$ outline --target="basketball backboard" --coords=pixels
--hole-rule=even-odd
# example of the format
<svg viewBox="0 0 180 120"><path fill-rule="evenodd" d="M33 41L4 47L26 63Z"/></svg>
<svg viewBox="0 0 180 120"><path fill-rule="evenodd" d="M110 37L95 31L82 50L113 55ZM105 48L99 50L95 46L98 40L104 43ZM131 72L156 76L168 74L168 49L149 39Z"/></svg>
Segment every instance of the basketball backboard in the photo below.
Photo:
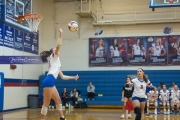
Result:
<svg viewBox="0 0 180 120"><path fill-rule="evenodd" d="M1 7L2 9L1 8L1 13L5 14L2 16L1 17L1 21L14 27L17 28L28 31L30 31L27 21L23 20L19 24L18 19L18 17L19 15L30 14L32 13L32 0L4 0L3 5L5 7Z"/></svg>
<svg viewBox="0 0 180 120"><path fill-rule="evenodd" d="M176 7L180 6L180 0L150 0L150 4L149 7L152 8L165 7Z"/></svg>

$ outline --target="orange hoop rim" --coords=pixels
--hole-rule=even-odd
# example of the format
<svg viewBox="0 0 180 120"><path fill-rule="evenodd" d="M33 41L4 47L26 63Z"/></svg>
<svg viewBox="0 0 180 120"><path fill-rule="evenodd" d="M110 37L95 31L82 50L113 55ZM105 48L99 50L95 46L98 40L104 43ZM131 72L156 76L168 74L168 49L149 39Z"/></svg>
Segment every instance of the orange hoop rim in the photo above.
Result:
<svg viewBox="0 0 180 120"><path fill-rule="evenodd" d="M28 20L36 20L43 17L43 15L41 14L26 14L23 16L24 15L19 15L18 17L18 21L21 22L23 18L27 19Z"/></svg>

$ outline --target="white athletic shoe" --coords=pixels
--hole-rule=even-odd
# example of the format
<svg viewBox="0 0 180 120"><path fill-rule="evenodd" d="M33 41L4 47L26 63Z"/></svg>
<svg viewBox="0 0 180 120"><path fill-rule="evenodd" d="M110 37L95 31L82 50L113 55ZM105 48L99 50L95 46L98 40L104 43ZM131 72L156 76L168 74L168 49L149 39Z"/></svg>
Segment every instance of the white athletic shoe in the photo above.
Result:
<svg viewBox="0 0 180 120"><path fill-rule="evenodd" d="M164 115L166 115L166 113L168 112L164 111Z"/></svg>
<svg viewBox="0 0 180 120"><path fill-rule="evenodd" d="M51 106L52 109L54 109L54 106Z"/></svg>
<svg viewBox="0 0 180 120"><path fill-rule="evenodd" d="M65 106L63 106L62 109L65 109Z"/></svg>
<svg viewBox="0 0 180 120"><path fill-rule="evenodd" d="M130 113L128 116L128 119L131 119L132 117Z"/></svg>
<svg viewBox="0 0 180 120"><path fill-rule="evenodd" d="M165 114L169 115L170 113L170 111L169 111Z"/></svg>
<svg viewBox="0 0 180 120"><path fill-rule="evenodd" d="M124 119L125 118L124 113L120 118L120 119Z"/></svg>
<svg viewBox="0 0 180 120"><path fill-rule="evenodd" d="M157 115L157 109L155 109L154 114Z"/></svg>
<svg viewBox="0 0 180 120"><path fill-rule="evenodd" d="M68 107L68 104L66 102L66 107Z"/></svg>

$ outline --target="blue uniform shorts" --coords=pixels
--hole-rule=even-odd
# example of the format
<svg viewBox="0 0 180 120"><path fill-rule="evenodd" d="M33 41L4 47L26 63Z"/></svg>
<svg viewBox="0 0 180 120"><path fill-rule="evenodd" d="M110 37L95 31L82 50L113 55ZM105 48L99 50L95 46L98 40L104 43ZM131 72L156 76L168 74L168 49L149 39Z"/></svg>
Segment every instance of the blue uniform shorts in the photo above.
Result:
<svg viewBox="0 0 180 120"><path fill-rule="evenodd" d="M141 98L134 96L133 98L132 96L132 101L137 100L140 102L146 102L146 98Z"/></svg>
<svg viewBox="0 0 180 120"><path fill-rule="evenodd" d="M43 88L50 87L54 87L56 85L54 84L56 79L55 80L54 76L50 75L47 75L45 79L43 80L42 84Z"/></svg>

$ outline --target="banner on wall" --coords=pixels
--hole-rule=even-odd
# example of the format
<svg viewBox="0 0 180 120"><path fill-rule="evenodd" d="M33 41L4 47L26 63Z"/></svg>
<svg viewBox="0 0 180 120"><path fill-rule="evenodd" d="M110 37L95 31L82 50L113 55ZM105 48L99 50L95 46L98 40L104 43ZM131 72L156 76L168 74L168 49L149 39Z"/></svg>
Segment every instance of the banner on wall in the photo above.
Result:
<svg viewBox="0 0 180 120"><path fill-rule="evenodd" d="M11 48L14 48L14 28L13 28L9 26L5 25L4 30L4 46Z"/></svg>
<svg viewBox="0 0 180 120"><path fill-rule="evenodd" d="M148 44L147 42L148 46L148 50L147 54L148 60L148 65L167 65L168 45L167 41L168 37L158 36L154 36L156 37L146 37Z"/></svg>
<svg viewBox="0 0 180 120"><path fill-rule="evenodd" d="M32 41L31 34L24 32L24 51L27 52L31 53L32 51Z"/></svg>
<svg viewBox="0 0 180 120"><path fill-rule="evenodd" d="M4 101L4 73L0 72L0 111L4 110L3 109Z"/></svg>
<svg viewBox="0 0 180 120"><path fill-rule="evenodd" d="M122 38L107 38L108 43L107 47L108 46L107 54L108 56L108 64L106 65L111 66L126 66L127 64L127 58L126 60L127 50L126 39Z"/></svg>
<svg viewBox="0 0 180 120"><path fill-rule="evenodd" d="M128 53L127 54L128 63L127 64L132 66L135 65L147 65L147 57L146 53L147 49L147 41L143 38L145 37L129 37L131 38L127 38Z"/></svg>
<svg viewBox="0 0 180 120"><path fill-rule="evenodd" d="M33 33L32 35L31 33L32 43L32 53L34 54L38 54L38 50L39 48L38 45L39 47L39 42L38 37L39 39L38 33Z"/></svg>
<svg viewBox="0 0 180 120"><path fill-rule="evenodd" d="M17 50L23 51L23 32L19 30L16 29L15 32L15 37L14 48Z"/></svg>
<svg viewBox="0 0 180 120"><path fill-rule="evenodd" d="M41 57L42 56L0 56L0 64L43 64Z"/></svg>
<svg viewBox="0 0 180 120"><path fill-rule="evenodd" d="M180 36L146 36L142 37L126 37L106 38L90 38L89 41L89 66L155 66L176 65L180 65Z"/></svg>
<svg viewBox="0 0 180 120"><path fill-rule="evenodd" d="M108 44L106 38L92 38L90 39L89 40L89 66L107 66L107 52L108 46L107 46Z"/></svg>
<svg viewBox="0 0 180 120"><path fill-rule="evenodd" d="M4 40L4 33L3 35L4 29L4 25L0 23L0 46L3 46Z"/></svg>
<svg viewBox="0 0 180 120"><path fill-rule="evenodd" d="M180 36L169 36L168 39L168 64L173 65L180 65Z"/></svg>

